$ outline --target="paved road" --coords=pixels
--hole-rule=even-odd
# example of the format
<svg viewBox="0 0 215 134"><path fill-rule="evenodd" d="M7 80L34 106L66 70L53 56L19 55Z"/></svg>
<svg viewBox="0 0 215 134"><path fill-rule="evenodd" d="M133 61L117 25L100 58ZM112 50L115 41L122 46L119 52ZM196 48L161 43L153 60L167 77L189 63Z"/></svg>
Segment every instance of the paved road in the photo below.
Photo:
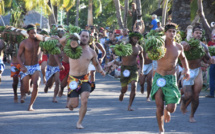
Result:
<svg viewBox="0 0 215 134"><path fill-rule="evenodd" d="M129 96L129 92L126 94L123 102L118 101L120 86L119 80L109 77L110 76L103 77L99 74L96 75L97 88L91 95L89 100L87 114L84 120L83 125L86 129L79 130L75 128L78 117L78 108L73 111L70 111L65 108L66 104L66 95L58 99L58 104L52 103L53 89L49 90L47 94L43 93L44 84L40 85L37 99L34 105L35 111L31 112L27 111L27 108L30 101L30 96L27 96L26 103L22 104L13 102L13 92L11 86L10 69L8 64L4 73L3 74L2 82L0 86L0 134L100 134L98 133L111 134L139 134L158 133L158 127L155 114L156 111L155 102L146 102L146 94L141 95L139 89L132 107L136 110L131 112L126 110L127 108ZM189 111L187 115L182 115L179 108L179 104L176 111L172 116L172 121L164 126L167 134L215 134L215 99L203 98L206 92L202 92L200 98L200 104L196 114L197 123L189 123L188 121L190 109L190 105L188 108Z"/></svg>

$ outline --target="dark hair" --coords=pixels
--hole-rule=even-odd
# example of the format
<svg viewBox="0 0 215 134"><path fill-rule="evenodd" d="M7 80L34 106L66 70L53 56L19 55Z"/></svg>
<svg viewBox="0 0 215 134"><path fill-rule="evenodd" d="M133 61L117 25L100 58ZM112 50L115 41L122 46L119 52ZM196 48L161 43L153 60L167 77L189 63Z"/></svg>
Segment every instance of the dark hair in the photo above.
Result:
<svg viewBox="0 0 215 134"><path fill-rule="evenodd" d="M165 32L170 29L177 29L178 25L174 23L167 23L165 26Z"/></svg>
<svg viewBox="0 0 215 134"><path fill-rule="evenodd" d="M202 28L200 23L195 23L194 27L193 28L193 33L197 30L202 31Z"/></svg>
<svg viewBox="0 0 215 134"><path fill-rule="evenodd" d="M33 29L36 29L36 25L32 24L29 24L29 26L28 24L26 28L27 32L28 32Z"/></svg>
<svg viewBox="0 0 215 134"><path fill-rule="evenodd" d="M80 31L79 35L83 34L81 33L84 32L88 32L90 36L90 31L88 30L83 30L81 31Z"/></svg>

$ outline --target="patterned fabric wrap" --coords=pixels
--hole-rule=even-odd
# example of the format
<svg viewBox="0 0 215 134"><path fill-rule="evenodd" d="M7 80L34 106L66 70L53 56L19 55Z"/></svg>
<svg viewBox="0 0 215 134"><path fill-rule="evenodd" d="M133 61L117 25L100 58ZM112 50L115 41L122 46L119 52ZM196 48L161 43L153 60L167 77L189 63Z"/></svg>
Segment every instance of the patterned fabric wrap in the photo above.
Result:
<svg viewBox="0 0 215 134"><path fill-rule="evenodd" d="M163 76L157 73L155 73L152 86L151 95L152 100L155 100L155 95L158 90L161 89L163 93L164 97L165 98L163 98L166 104L175 103L173 104L178 104L180 100L181 95L179 90L177 84L176 76L172 75L167 75ZM163 85L165 86L160 87L158 83L159 79L165 79L166 83L166 84Z"/></svg>
<svg viewBox="0 0 215 134"><path fill-rule="evenodd" d="M19 75L21 66L19 65L21 64L17 64L11 63L11 77L13 77Z"/></svg>
<svg viewBox="0 0 215 134"><path fill-rule="evenodd" d="M52 76L53 75L57 72L60 72L59 66L53 66L47 65L46 74L46 80L48 81Z"/></svg>
<svg viewBox="0 0 215 134"><path fill-rule="evenodd" d="M39 64L35 64L35 65L28 66L24 66L27 68L27 72L25 73L21 71L20 73L21 79L22 80L25 76L29 75L33 75L36 71L41 71Z"/></svg>
<svg viewBox="0 0 215 134"><path fill-rule="evenodd" d="M194 82L200 71L201 70L200 67L195 69L190 69L190 79L188 80L184 79L186 80L183 80L183 84L182 82L183 86L190 85L194 85ZM182 75L182 77L183 77L183 76Z"/></svg>
<svg viewBox="0 0 215 134"><path fill-rule="evenodd" d="M130 82L134 81L138 81L138 70L137 65L131 66L126 66L122 65L121 68L121 75L120 80L122 88L123 87L127 86ZM130 76L128 77L124 77L123 73L124 71L125 70L129 70L130 72Z"/></svg>
<svg viewBox="0 0 215 134"><path fill-rule="evenodd" d="M2 59L0 59L0 71L3 72L5 68L5 65Z"/></svg>
<svg viewBox="0 0 215 134"><path fill-rule="evenodd" d="M148 64L144 64L144 68L143 69L144 75L147 75L152 69L152 63Z"/></svg>
<svg viewBox="0 0 215 134"><path fill-rule="evenodd" d="M68 95L72 93L71 92L75 90L78 91L80 89L83 82L89 82L89 74L84 75L81 79L80 77L80 79L76 78L73 76L69 75L67 82L68 84ZM75 89L74 90L69 87L70 82L73 82L71 81L76 81L78 83L78 87Z"/></svg>

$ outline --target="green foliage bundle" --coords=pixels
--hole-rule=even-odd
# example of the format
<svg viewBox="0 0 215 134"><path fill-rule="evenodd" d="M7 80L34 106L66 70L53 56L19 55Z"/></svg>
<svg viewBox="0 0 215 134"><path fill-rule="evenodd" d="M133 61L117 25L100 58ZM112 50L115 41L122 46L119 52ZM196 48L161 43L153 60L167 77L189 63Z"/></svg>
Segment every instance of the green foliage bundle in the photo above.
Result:
<svg viewBox="0 0 215 134"><path fill-rule="evenodd" d="M45 42L40 42L40 44L39 44L42 49L47 51L47 53L54 55L62 53L61 52L61 51L59 47L57 47L58 41L59 40L54 39L53 40L43 41Z"/></svg>
<svg viewBox="0 0 215 134"><path fill-rule="evenodd" d="M68 40L64 48L64 51L67 56L72 59L79 59L81 57L82 53L82 48L83 47L79 46L75 48L72 48L70 44L71 40Z"/></svg>
<svg viewBox="0 0 215 134"><path fill-rule="evenodd" d="M208 46L209 52L211 56L215 56L215 47L213 46L209 46L209 48Z"/></svg>
<svg viewBox="0 0 215 134"><path fill-rule="evenodd" d="M115 54L118 56L130 56L133 52L132 45L128 43L128 44L125 45L122 41L122 43L118 44L117 43L114 47Z"/></svg>
<svg viewBox="0 0 215 134"><path fill-rule="evenodd" d="M185 53L186 58L189 60L194 60L202 58L205 54L205 50L203 46L201 45L199 40L192 38L188 41L187 41L190 46L190 50L188 51L184 51Z"/></svg>

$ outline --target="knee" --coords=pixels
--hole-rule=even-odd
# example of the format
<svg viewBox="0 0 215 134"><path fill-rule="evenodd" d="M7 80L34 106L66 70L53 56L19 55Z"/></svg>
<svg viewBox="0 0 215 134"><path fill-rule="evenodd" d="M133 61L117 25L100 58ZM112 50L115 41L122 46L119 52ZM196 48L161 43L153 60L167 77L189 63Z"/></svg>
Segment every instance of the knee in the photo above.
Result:
<svg viewBox="0 0 215 134"><path fill-rule="evenodd" d="M37 83L33 83L33 89L38 89L38 84Z"/></svg>
<svg viewBox="0 0 215 134"><path fill-rule="evenodd" d="M167 106L166 110L171 113L174 113L176 109L176 106L174 105L169 105L171 106Z"/></svg>
<svg viewBox="0 0 215 134"><path fill-rule="evenodd" d="M88 102L88 99L85 98L81 100L81 104L82 106L86 106Z"/></svg>
<svg viewBox="0 0 215 134"><path fill-rule="evenodd" d="M135 89L137 85L136 86L136 82L132 81L131 84L131 88L134 88Z"/></svg>

